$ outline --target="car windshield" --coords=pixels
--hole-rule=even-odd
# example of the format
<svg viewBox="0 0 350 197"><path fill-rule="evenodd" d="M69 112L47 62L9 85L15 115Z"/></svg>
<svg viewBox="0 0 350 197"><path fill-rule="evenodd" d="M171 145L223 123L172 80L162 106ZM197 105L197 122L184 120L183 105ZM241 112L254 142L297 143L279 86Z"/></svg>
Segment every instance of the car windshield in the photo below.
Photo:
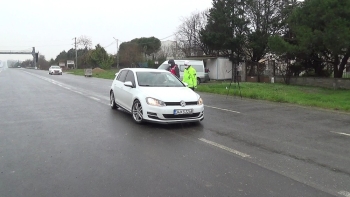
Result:
<svg viewBox="0 0 350 197"><path fill-rule="evenodd" d="M61 67L57 66L51 66L52 69L59 69Z"/></svg>
<svg viewBox="0 0 350 197"><path fill-rule="evenodd" d="M172 74L167 72L136 72L138 84L139 86L152 87L184 87L184 84L177 78Z"/></svg>

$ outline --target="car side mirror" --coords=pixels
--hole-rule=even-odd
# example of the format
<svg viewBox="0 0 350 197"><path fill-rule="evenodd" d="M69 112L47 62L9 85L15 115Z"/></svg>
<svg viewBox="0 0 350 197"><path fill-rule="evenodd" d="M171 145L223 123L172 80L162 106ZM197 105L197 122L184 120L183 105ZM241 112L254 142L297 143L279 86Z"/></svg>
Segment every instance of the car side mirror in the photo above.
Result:
<svg viewBox="0 0 350 197"><path fill-rule="evenodd" d="M133 85L131 81L126 81L125 83L124 81L124 86L130 87L133 88Z"/></svg>
<svg viewBox="0 0 350 197"><path fill-rule="evenodd" d="M114 74L116 75L114 76L116 76L120 73L118 72Z"/></svg>

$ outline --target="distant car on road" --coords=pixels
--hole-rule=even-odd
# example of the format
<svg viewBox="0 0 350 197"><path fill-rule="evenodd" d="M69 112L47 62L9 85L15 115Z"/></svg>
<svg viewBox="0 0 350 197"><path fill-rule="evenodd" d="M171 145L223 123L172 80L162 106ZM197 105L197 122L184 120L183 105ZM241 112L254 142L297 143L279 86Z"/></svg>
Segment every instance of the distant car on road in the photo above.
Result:
<svg viewBox="0 0 350 197"><path fill-rule="evenodd" d="M54 66L50 66L49 70L49 74L52 75L56 75L54 74L61 75L62 75L62 68L58 66L52 65Z"/></svg>
<svg viewBox="0 0 350 197"><path fill-rule="evenodd" d="M195 92L168 71L160 69L134 68L128 68L126 69L121 69L113 81L110 90L110 105L112 109L122 108L132 114L133 119L136 123L140 123L147 121L158 123L163 123L167 124L172 123L197 122L204 120L204 106L202 98Z"/></svg>

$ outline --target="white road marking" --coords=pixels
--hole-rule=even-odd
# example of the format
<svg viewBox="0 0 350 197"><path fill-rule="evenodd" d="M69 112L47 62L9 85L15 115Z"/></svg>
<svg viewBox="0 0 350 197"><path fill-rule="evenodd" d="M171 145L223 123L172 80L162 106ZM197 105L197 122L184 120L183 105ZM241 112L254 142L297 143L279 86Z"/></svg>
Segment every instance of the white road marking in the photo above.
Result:
<svg viewBox="0 0 350 197"><path fill-rule="evenodd" d="M341 195L342 195L346 197L350 197L350 192L345 191L341 191L337 193Z"/></svg>
<svg viewBox="0 0 350 197"><path fill-rule="evenodd" d="M74 92L79 94L83 94L83 93L78 91L74 91Z"/></svg>
<svg viewBox="0 0 350 197"><path fill-rule="evenodd" d="M71 90L71 88L67 87L63 87L66 89Z"/></svg>
<svg viewBox="0 0 350 197"><path fill-rule="evenodd" d="M90 98L95 100L100 101L100 99L90 96Z"/></svg>
<svg viewBox="0 0 350 197"><path fill-rule="evenodd" d="M199 138L200 141L207 143L214 146L222 149L232 153L240 156L245 158L246 157L251 158L250 155L246 154L236 150L230 148L214 142L207 140L203 138Z"/></svg>
<svg viewBox="0 0 350 197"><path fill-rule="evenodd" d="M236 113L240 113L240 112L226 109L216 107L212 106L205 105L205 107L207 107L220 110L231 112Z"/></svg>
<svg viewBox="0 0 350 197"><path fill-rule="evenodd" d="M350 136L350 134L339 132L331 131L329 132L341 135Z"/></svg>

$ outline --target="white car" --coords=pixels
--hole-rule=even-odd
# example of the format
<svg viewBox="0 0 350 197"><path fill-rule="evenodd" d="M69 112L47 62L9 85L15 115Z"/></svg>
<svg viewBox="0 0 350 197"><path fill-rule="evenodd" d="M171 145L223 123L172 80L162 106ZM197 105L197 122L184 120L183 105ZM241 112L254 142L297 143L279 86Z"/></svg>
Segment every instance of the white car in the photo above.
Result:
<svg viewBox="0 0 350 197"><path fill-rule="evenodd" d="M62 75L62 68L59 66L50 66L49 70L49 74L51 75L55 74Z"/></svg>
<svg viewBox="0 0 350 197"><path fill-rule="evenodd" d="M204 106L203 101L199 94L198 94L189 88L176 77L166 70L141 68L129 68L125 69L121 69L113 81L110 91L110 105L112 109L122 108L132 114L133 120L137 123L141 123L145 121L168 124L171 123L198 122L204 120Z"/></svg>

